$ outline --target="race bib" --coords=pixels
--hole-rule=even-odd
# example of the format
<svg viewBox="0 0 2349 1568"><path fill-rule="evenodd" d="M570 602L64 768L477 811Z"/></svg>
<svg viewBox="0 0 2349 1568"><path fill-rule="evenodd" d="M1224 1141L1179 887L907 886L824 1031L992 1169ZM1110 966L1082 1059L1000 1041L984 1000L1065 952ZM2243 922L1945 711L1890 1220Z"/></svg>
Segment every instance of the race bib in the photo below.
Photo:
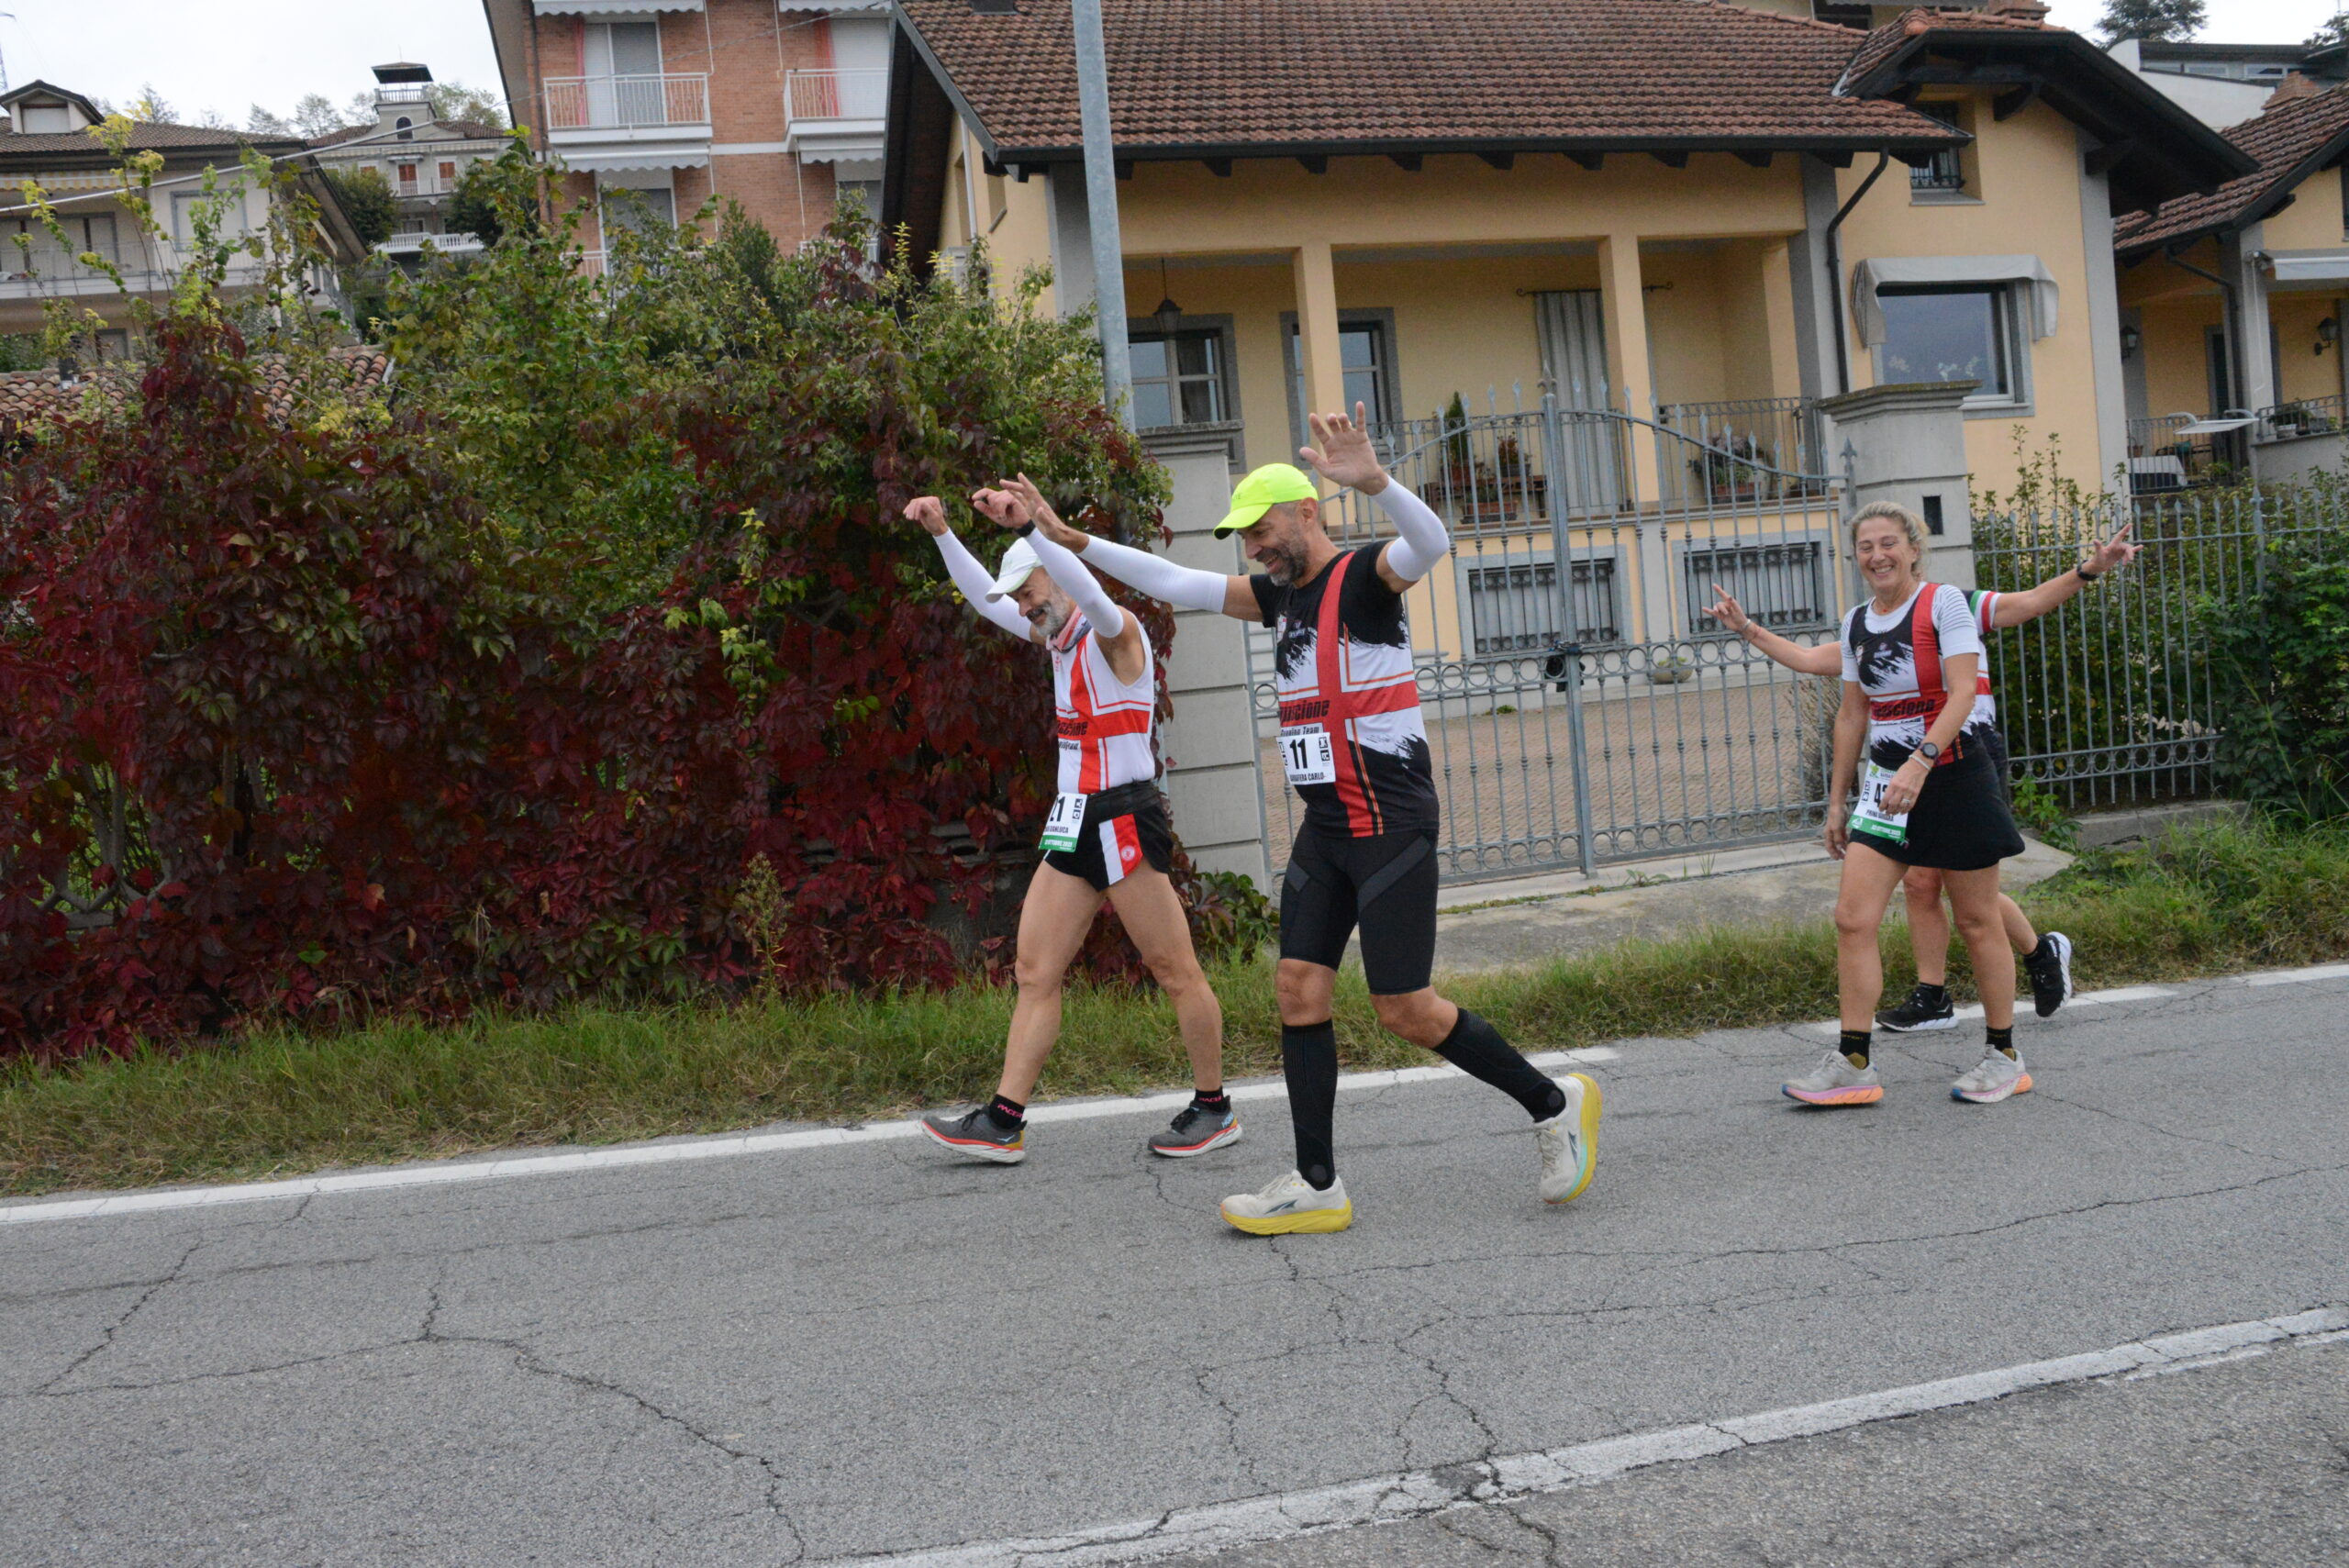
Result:
<svg viewBox="0 0 2349 1568"><path fill-rule="evenodd" d="M1335 783L1334 750L1330 733L1318 724L1286 728L1281 732L1280 744L1286 775L1293 784L1320 784Z"/></svg>
<svg viewBox="0 0 2349 1568"><path fill-rule="evenodd" d="M1883 811L1883 797L1894 775L1894 772L1872 762L1866 763L1860 783L1858 797L1848 824L1853 834L1863 833L1895 845L1907 843L1909 813L1894 815Z"/></svg>
<svg viewBox="0 0 2349 1568"><path fill-rule="evenodd" d="M1084 819L1087 796L1083 792L1064 792L1057 795L1047 819L1040 844L1045 851L1074 851Z"/></svg>

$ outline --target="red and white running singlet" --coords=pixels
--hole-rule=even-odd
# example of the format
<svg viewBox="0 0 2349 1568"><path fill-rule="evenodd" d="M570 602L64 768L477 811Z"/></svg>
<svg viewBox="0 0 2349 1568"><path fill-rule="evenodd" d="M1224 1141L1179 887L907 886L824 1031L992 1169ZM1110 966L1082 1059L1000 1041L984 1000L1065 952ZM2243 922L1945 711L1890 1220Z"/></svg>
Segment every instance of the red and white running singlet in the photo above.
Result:
<svg viewBox="0 0 2349 1568"><path fill-rule="evenodd" d="M1052 662L1055 716L1059 748L1058 791L1088 795L1156 777L1154 655L1146 632L1141 639L1145 662L1135 682L1119 684L1086 618L1075 614L1049 645Z"/></svg>

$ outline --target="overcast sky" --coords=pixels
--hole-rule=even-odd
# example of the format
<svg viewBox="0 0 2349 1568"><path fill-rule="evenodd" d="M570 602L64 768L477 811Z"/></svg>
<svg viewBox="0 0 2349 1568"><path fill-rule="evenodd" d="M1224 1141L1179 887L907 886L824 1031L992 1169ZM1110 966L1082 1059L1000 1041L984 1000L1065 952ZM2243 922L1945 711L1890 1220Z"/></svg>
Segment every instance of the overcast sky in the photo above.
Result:
<svg viewBox="0 0 2349 1568"><path fill-rule="evenodd" d="M498 78L480 0L0 0L0 47L12 83L38 78L123 106L150 83L187 119L210 107L240 125L254 103L284 115L304 93L317 91L340 105L373 83L368 67L395 59L421 60L442 80L496 89ZM2297 42L2335 12L2343 0L2210 0L2206 40ZM2104 0L2054 0L2054 21L2091 31Z"/></svg>

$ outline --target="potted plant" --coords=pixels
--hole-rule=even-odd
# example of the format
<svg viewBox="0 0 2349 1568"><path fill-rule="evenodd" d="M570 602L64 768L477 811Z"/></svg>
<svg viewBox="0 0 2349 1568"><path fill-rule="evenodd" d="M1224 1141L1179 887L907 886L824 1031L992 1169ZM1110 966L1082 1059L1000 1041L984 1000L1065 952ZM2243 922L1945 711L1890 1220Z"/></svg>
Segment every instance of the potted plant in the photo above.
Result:
<svg viewBox="0 0 2349 1568"><path fill-rule="evenodd" d="M1724 436L1708 445L1698 456L1690 460L1690 467L1704 484L1713 500L1753 499L1758 496L1763 473L1759 465L1760 449L1751 437Z"/></svg>
<svg viewBox="0 0 2349 1568"><path fill-rule="evenodd" d="M1696 673L1695 661L1688 652L1676 647L1650 659L1648 672L1653 684L1678 684L1693 680Z"/></svg>
<svg viewBox="0 0 2349 1568"><path fill-rule="evenodd" d="M2272 432L2277 437L2296 437L2305 432L2311 415L2303 403L2292 402L2277 406L2267 417Z"/></svg>

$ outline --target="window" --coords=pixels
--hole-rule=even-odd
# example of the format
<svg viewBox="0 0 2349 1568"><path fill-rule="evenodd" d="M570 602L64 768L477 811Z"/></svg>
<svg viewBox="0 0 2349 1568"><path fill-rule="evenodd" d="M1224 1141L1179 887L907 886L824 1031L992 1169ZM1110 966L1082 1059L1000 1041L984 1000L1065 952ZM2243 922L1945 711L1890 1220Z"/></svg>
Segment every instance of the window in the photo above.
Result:
<svg viewBox="0 0 2349 1568"><path fill-rule="evenodd" d="M1887 384L1974 380L1980 384L1968 397L1969 404L2022 402L2015 373L2014 316L2010 289L2005 284L1883 286L1876 290L1887 328L1881 352L1882 379Z"/></svg>
<svg viewBox="0 0 2349 1568"><path fill-rule="evenodd" d="M452 161L440 161L438 165L438 176L444 184L454 182L457 174L457 164Z"/></svg>
<svg viewBox="0 0 2349 1568"><path fill-rule="evenodd" d="M1379 320L1341 320L1339 339L1346 406L1349 412L1357 402L1366 406L1369 419L1375 424L1390 418L1386 398L1388 358L1386 322ZM1293 320L1290 328L1290 355L1293 382L1293 401L1302 409L1306 397L1304 360L1298 326Z"/></svg>
<svg viewBox="0 0 2349 1568"><path fill-rule="evenodd" d="M1212 328L1179 330L1170 338L1155 331L1132 334L1130 350L1133 386L1134 427L1143 429L1189 424L1219 423L1229 418L1225 384L1229 359L1222 331Z"/></svg>
<svg viewBox="0 0 2349 1568"><path fill-rule="evenodd" d="M27 101L17 105L18 129L24 134L69 134L76 128L73 112L69 106L58 103L38 103Z"/></svg>
<svg viewBox="0 0 2349 1568"><path fill-rule="evenodd" d="M175 192L173 196L173 234L180 244L193 243L195 236L195 214L200 206L209 205L216 240L228 240L250 231L241 190L225 189L207 195L201 192Z"/></svg>
<svg viewBox="0 0 2349 1568"><path fill-rule="evenodd" d="M1483 658L1544 651L1567 641L1570 628L1559 592L1554 561L1491 567L1470 566L1466 573L1473 653ZM1621 641L1616 598L1616 562L1610 558L1574 560L1571 575L1575 594L1572 633L1585 646Z"/></svg>
<svg viewBox="0 0 2349 1568"><path fill-rule="evenodd" d="M602 216L607 229L620 228L641 234L655 227L674 224L674 191L667 187L651 188L607 187L602 191Z"/></svg>
<svg viewBox="0 0 2349 1568"><path fill-rule="evenodd" d="M412 118L402 117L395 120L396 139L402 141L409 141L413 139Z"/></svg>
<svg viewBox="0 0 2349 1568"><path fill-rule="evenodd" d="M1703 613L1701 606L1711 604L1713 584L1728 588L1757 623L1776 630L1827 625L1833 618L1823 596L1822 546L1817 539L1690 549L1684 559L1684 603L1688 606L1687 635L1722 636L1725 628Z"/></svg>
<svg viewBox="0 0 2349 1568"><path fill-rule="evenodd" d="M116 219L112 213L87 215L60 214L60 222L67 241L62 250L42 222L35 218L0 218L0 276L22 276L31 272L49 277L69 276L83 271L76 258L90 250L113 262L120 260L116 246Z"/></svg>
<svg viewBox="0 0 2349 1568"><path fill-rule="evenodd" d="M417 165L411 163L395 164L396 182L399 185L412 187L417 183L418 170Z"/></svg>
<svg viewBox="0 0 2349 1568"><path fill-rule="evenodd" d="M1963 148L1949 148L1933 153L1930 163L1911 168L1911 192L1957 193L1964 191L1965 184ZM1956 128L1961 128L1961 106L1953 102L1927 102L1915 105L1917 111Z"/></svg>

